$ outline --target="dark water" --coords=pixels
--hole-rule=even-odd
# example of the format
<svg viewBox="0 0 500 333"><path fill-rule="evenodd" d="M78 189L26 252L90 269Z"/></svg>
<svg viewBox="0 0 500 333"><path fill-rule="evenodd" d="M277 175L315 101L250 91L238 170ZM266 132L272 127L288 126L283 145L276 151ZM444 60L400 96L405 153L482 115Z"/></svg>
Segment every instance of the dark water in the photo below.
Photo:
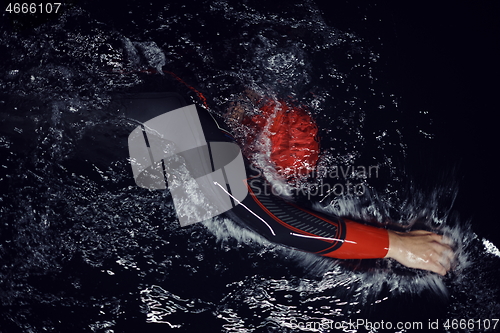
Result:
<svg viewBox="0 0 500 333"><path fill-rule="evenodd" d="M336 322L360 319L423 324L423 330L438 319L440 332L446 320L490 320L500 317L498 275L500 267L495 202L494 132L489 130L493 88L488 82L495 34L494 6L485 2L472 6L418 8L381 5L359 6L351 3L230 1L156 2L152 4L132 1L114 7L89 1L72 1L57 14L25 16L3 13L0 43L0 151L1 157L0 296L0 332L271 332L326 331ZM412 225L412 220L450 235L457 244L457 264L446 278L406 268L387 260L341 262L292 251L269 243L221 217L182 229L177 222L169 192L143 190L134 184L128 158L127 137L136 124L109 107L114 93L149 91L176 91L204 108L196 93L161 71L171 71L206 96L209 110L218 115L248 87L266 96L289 98L309 109L319 125L323 144L320 164L327 174L337 167L378 165L378 177L329 179L320 177L288 186L292 190L313 189L319 182L358 181L368 188L364 196L313 195L318 210L402 226ZM368 327L345 327L344 332L382 331ZM467 328L453 327L447 331L474 331ZM267 151L263 146L259 155L263 160Z"/></svg>

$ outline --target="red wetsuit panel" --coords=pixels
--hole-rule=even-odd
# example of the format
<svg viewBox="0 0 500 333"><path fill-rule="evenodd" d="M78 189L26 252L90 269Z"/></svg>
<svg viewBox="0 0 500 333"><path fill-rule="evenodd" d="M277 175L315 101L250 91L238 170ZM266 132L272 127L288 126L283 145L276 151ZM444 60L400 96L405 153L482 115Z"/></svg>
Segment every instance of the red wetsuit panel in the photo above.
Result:
<svg viewBox="0 0 500 333"><path fill-rule="evenodd" d="M319 157L318 129L312 117L302 108L290 105L281 100L277 102L270 100L261 107L262 113L243 120L244 124L251 127L256 131L255 135L251 135L246 138L247 144L257 140L261 140L256 144L264 144L265 140L262 136L268 136L270 141L271 160L279 172L287 176L302 175L311 172L316 165Z"/></svg>
<svg viewBox="0 0 500 333"><path fill-rule="evenodd" d="M344 219L346 226L346 234L345 239L342 245L339 249L323 255L324 256L342 259L365 259L384 258L387 254L389 247L389 239L387 230L370 226Z"/></svg>

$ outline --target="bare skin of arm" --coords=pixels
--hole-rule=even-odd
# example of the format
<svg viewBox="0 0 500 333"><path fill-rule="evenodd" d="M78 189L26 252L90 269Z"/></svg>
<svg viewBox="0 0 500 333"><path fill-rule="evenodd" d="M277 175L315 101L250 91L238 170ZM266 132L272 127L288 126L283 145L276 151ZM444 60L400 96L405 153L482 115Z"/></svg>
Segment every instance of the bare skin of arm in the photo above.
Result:
<svg viewBox="0 0 500 333"><path fill-rule="evenodd" d="M401 232L389 231L389 249L386 258L392 258L404 265L408 267L426 270L434 272L444 276L451 267L453 259L453 250L446 242L443 236L431 232L420 230L408 232Z"/></svg>

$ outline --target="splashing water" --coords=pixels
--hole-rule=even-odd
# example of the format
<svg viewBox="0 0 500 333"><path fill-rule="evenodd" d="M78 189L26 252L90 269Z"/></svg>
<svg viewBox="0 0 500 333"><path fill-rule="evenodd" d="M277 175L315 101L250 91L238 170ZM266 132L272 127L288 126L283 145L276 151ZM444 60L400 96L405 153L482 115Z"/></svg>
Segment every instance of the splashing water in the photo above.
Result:
<svg viewBox="0 0 500 333"><path fill-rule="evenodd" d="M26 31L6 28L0 38L0 47L5 58L0 65L0 117L1 185L0 270L1 332L85 331L96 332L147 331L155 324L180 331L193 332L216 328L226 332L263 332L328 331L329 325L340 320L360 318L421 321L427 323L428 318L496 318L500 312L496 277L499 267L499 250L490 240L477 238L469 223L464 223L453 210L456 182L441 183L429 190L417 187L398 166L408 149L398 124L397 98L377 83L379 56L359 37L327 25L313 2L292 3L278 10L253 6L251 2L203 1L193 5L171 3L147 10L127 24L112 26L89 8L69 7L57 18ZM363 184L364 195L326 193L312 198L316 209L332 214L373 221L394 227L436 229L452 238L456 252L456 265L446 278L407 268L390 260L340 261L291 250L269 242L221 216L183 229L178 225L169 191L148 191L135 186L128 161L127 136L137 124L110 108L113 94L130 91L175 90L199 104L199 96L166 75L149 73L170 70L205 94L211 112L222 116L230 103L240 99L245 88L271 98L288 97L306 107L313 114L321 131L322 152L319 175L291 183L285 181L269 166L264 171L275 186L285 187L289 193L307 193L324 183L353 182ZM378 165L377 179L349 172L339 177L329 177L341 168ZM265 161L270 147L256 147L258 160ZM234 129L236 137L248 134L242 126ZM259 109L248 106L247 113L258 113ZM123 8L124 21L132 4ZM383 113L383 121L374 121Z"/></svg>

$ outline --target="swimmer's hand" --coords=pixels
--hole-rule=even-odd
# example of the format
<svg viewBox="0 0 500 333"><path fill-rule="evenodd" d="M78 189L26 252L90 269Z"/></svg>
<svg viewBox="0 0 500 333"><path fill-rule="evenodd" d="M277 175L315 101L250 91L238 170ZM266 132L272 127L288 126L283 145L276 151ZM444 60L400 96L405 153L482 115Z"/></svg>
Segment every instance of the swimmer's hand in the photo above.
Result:
<svg viewBox="0 0 500 333"><path fill-rule="evenodd" d="M386 258L392 258L404 265L408 267L432 271L444 276L450 268L453 260L453 251L451 247L446 244L446 240L440 235L430 232L422 230L418 230L409 232L398 232L389 230L389 249Z"/></svg>

